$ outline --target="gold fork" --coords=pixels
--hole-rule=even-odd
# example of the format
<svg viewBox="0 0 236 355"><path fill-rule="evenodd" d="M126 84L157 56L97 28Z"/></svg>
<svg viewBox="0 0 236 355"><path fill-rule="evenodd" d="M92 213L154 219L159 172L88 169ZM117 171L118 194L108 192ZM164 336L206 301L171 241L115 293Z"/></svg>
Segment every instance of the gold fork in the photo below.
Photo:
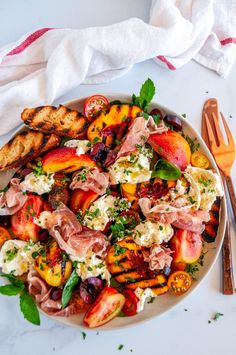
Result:
<svg viewBox="0 0 236 355"><path fill-rule="evenodd" d="M223 295L230 295L234 294L234 282L233 278L232 257L231 244L230 231L229 218L226 222L226 228L222 248L223 273ZM215 98L211 98L205 102L203 110L202 119L202 130L201 128L202 137L209 149L211 150L211 145L209 139L208 128L207 130L206 116L212 116L213 112L216 117L218 121L218 103ZM224 186L225 192L226 190L225 180L223 174L221 171L221 175ZM214 153L211 151L212 155Z"/></svg>
<svg viewBox="0 0 236 355"><path fill-rule="evenodd" d="M212 119L209 118L208 114L205 113L205 117L209 138L211 150L217 164L219 168L222 172L225 178L228 189L229 194L234 215L235 223L236 221L236 198L232 180L231 175L231 169L235 160L235 145L233 137L227 124L222 112L220 112L221 117L224 127L228 142L226 143L221 130L218 118L214 112L212 112ZM213 124L213 129L210 121L210 119Z"/></svg>

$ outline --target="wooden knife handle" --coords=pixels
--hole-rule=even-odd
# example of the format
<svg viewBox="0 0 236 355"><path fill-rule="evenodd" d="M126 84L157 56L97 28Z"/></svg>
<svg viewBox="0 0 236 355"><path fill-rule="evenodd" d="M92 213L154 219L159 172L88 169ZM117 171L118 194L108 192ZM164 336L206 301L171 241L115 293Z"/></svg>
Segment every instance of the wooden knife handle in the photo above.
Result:
<svg viewBox="0 0 236 355"><path fill-rule="evenodd" d="M230 198L233 211L235 221L236 223L236 198L233 184L232 179L230 176L225 176L225 178L227 185Z"/></svg>
<svg viewBox="0 0 236 355"><path fill-rule="evenodd" d="M230 295L234 294L234 286L233 275L232 260L231 249L230 230L229 223L227 220L225 234L222 248L223 268L223 294L226 295Z"/></svg>

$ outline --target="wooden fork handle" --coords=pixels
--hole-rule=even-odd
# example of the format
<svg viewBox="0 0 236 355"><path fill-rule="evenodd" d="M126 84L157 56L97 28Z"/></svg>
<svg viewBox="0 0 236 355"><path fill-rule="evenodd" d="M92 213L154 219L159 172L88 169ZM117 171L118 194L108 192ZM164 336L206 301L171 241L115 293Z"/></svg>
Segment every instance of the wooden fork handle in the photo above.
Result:
<svg viewBox="0 0 236 355"><path fill-rule="evenodd" d="M233 273L232 262L231 249L230 230L229 223L227 220L225 234L222 248L223 268L223 294L226 295L230 295L234 294L234 288Z"/></svg>
<svg viewBox="0 0 236 355"><path fill-rule="evenodd" d="M236 198L233 184L232 179L230 176L225 176L225 178L227 185L230 198L233 211L235 221L236 223Z"/></svg>

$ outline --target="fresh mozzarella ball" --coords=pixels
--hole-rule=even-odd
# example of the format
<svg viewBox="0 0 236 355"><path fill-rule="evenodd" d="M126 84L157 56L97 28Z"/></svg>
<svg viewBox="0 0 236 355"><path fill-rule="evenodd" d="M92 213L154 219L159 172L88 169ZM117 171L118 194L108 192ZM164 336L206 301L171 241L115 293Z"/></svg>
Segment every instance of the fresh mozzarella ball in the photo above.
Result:
<svg viewBox="0 0 236 355"><path fill-rule="evenodd" d="M220 179L219 175L210 170L189 166L188 166L185 172L191 176L197 185L200 192L200 209L206 211L207 211L211 210L212 205L214 202L217 196L223 196L223 190Z"/></svg>
<svg viewBox="0 0 236 355"><path fill-rule="evenodd" d="M154 244L160 244L163 242L168 242L171 238L173 236L174 232L170 224L165 224L157 222L153 222L149 220L145 220L147 221L141 223L135 227L133 235L134 240L138 245L146 247L150 247Z"/></svg>
<svg viewBox="0 0 236 355"><path fill-rule="evenodd" d="M106 265L105 261L96 256L96 254L92 252L89 252L85 257L81 258L76 257L74 256L70 256L70 257L73 262L77 261L77 265L76 270L77 274L81 277L82 280L85 280L90 277L95 277L100 276L109 283L111 276L106 266Z"/></svg>
<svg viewBox="0 0 236 355"><path fill-rule="evenodd" d="M91 145L90 141L86 140L70 140L63 144L67 147L74 148L76 148L76 154L79 156L86 153L86 152L90 150Z"/></svg>
<svg viewBox="0 0 236 355"><path fill-rule="evenodd" d="M110 176L111 184L128 183L134 184L148 181L150 180L152 171L150 171L150 160L148 154L147 154L141 152L134 155L134 154L117 159L115 163L108 168Z"/></svg>
<svg viewBox="0 0 236 355"><path fill-rule="evenodd" d="M27 191L36 193L39 195L50 192L54 183L54 174L42 175L36 176L33 172L25 176L25 180L21 182L21 186L23 190L23 191Z"/></svg>
<svg viewBox="0 0 236 355"><path fill-rule="evenodd" d="M137 288L134 293L136 293L135 294L139 300L137 307L137 312L141 312L144 308L145 303L146 299L154 297L157 297L155 293L149 288L144 289L140 288Z"/></svg>
<svg viewBox="0 0 236 355"><path fill-rule="evenodd" d="M33 244L35 243L16 240L9 240L5 242L0 251L0 265L3 273L12 273L16 276L22 275L27 272L32 264L34 264L34 259L32 255L34 252L38 252L41 248L39 243Z"/></svg>
<svg viewBox="0 0 236 355"><path fill-rule="evenodd" d="M85 215L84 220L85 225L88 227L95 230L103 230L106 226L110 219L110 209L113 209L115 206L116 197L109 195L104 195L95 201L89 209Z"/></svg>

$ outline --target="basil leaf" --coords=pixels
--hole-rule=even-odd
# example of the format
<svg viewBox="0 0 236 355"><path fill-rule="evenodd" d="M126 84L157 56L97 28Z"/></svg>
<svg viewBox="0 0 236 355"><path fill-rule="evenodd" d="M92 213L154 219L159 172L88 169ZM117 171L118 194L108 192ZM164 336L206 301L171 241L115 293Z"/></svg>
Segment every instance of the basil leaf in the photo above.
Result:
<svg viewBox="0 0 236 355"><path fill-rule="evenodd" d="M17 287L21 288L21 290L23 290L25 286L23 281L20 280L12 274L11 273L7 274L3 274L5 273L1 274L0 275L2 277L4 277L8 279L12 285L16 286Z"/></svg>
<svg viewBox="0 0 236 355"><path fill-rule="evenodd" d="M62 147L64 147L64 144L71 139L67 137L62 137L61 141L59 146Z"/></svg>
<svg viewBox="0 0 236 355"><path fill-rule="evenodd" d="M153 82L149 77L144 83L142 86L138 98L134 93L132 96L132 100L133 104L138 106L144 110L145 111L146 111L149 104L152 100L155 94L155 87Z"/></svg>
<svg viewBox="0 0 236 355"><path fill-rule="evenodd" d="M181 176L181 172L179 168L178 168L174 165L173 164L161 159L160 158L154 167L154 171L152 173L151 177L153 178L158 177L165 180L176 180L180 178Z"/></svg>
<svg viewBox="0 0 236 355"><path fill-rule="evenodd" d="M25 319L26 319L30 322L36 325L40 325L40 321L39 312L36 304L35 301L31 295L30 295L25 289L22 294L20 296L20 307L21 311L23 314Z"/></svg>
<svg viewBox="0 0 236 355"><path fill-rule="evenodd" d="M71 274L68 280L65 285L64 290L63 288L62 299L62 308L65 308L68 304L71 298L75 287L78 283L80 278L79 277L75 269Z"/></svg>
<svg viewBox="0 0 236 355"><path fill-rule="evenodd" d="M0 286L0 294L4 295L13 296L18 295L22 290L22 288L20 287L18 287L14 285L9 284L9 285Z"/></svg>

